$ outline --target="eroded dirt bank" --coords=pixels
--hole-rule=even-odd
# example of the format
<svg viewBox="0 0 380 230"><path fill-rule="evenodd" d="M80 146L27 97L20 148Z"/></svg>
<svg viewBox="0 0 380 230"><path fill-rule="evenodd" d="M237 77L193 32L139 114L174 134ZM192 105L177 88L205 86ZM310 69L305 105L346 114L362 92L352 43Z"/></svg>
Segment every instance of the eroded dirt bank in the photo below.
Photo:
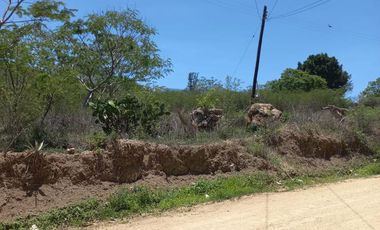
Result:
<svg viewBox="0 0 380 230"><path fill-rule="evenodd" d="M6 220L55 208L65 206L70 203L91 197L104 198L123 184L132 183L131 186L142 183L162 185L173 184L185 184L190 181L194 181L199 177L229 172L234 172L246 169L257 169L264 170L269 167L267 162L248 153L246 148L237 141L226 141L221 143L195 146L172 146L136 141L119 140L116 144L109 145L106 150L93 152L89 151L72 155L66 154L48 154L43 158L36 160L34 156L27 152L23 153L14 153L0 156L0 220Z"/></svg>
<svg viewBox="0 0 380 230"><path fill-rule="evenodd" d="M61 181L68 180L73 184L79 184L86 185L101 182L128 183L134 182L140 179L147 174L153 174L169 176L212 174L219 172L225 172L238 171L253 166L260 168L266 167L266 162L247 153L247 149L238 142L228 141L216 144L193 146L170 146L159 144L148 143L137 141L119 140L118 144L109 146L106 151L92 152L88 151L73 155L65 154L49 154L42 158L37 162L30 153L15 153L0 157L0 186L8 188L21 188L25 190L32 190L37 188L42 185L50 184L54 184Z"/></svg>
<svg viewBox="0 0 380 230"><path fill-rule="evenodd" d="M121 186L133 186L141 184L156 186L175 186L188 184L201 178L208 178L220 174L234 174L240 171L253 171L262 170L276 172L279 166L263 156L259 157L250 151L249 146L256 140L252 139L243 140L234 140L211 144L178 146L173 146L129 140L120 140L109 145L105 150L95 151L88 151L71 155L59 153L55 154L48 154L41 158L37 158L29 152L19 153L11 153L6 156L0 155L0 220L4 221L28 215L32 215L55 208L66 206L71 203L92 197L105 198ZM310 137L285 131L272 140L273 150L283 156L282 161L281 171L288 170L290 174L299 173L304 166L307 170L343 166L350 160L349 154L353 151L362 151L366 155L365 146L352 142L361 148L354 147L349 143L329 137L315 135ZM302 146L314 146L312 149ZM310 144L308 140L313 140Z"/></svg>

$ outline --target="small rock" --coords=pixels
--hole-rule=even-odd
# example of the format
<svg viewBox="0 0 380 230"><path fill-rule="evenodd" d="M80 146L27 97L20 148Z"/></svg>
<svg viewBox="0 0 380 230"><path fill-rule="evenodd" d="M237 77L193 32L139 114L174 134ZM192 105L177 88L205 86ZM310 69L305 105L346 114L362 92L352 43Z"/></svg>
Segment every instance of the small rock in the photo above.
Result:
<svg viewBox="0 0 380 230"><path fill-rule="evenodd" d="M31 230L39 230L39 228L34 224L33 224L30 229Z"/></svg>
<svg viewBox="0 0 380 230"><path fill-rule="evenodd" d="M75 154L75 148L69 148L66 150L67 154Z"/></svg>

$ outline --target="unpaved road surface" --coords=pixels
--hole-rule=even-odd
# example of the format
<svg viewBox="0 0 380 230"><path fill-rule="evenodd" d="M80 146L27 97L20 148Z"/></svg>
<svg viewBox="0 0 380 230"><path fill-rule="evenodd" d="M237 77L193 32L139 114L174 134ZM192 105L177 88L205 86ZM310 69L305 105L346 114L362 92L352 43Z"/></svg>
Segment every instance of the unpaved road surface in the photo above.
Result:
<svg viewBox="0 0 380 230"><path fill-rule="evenodd" d="M297 191L277 193L270 193L244 197L240 199L218 203L197 206L187 211L178 211L166 213L159 216L152 216L135 218L126 223L100 224L90 227L92 229L127 230L197 230L202 229L211 230L260 229L346 229L380 229L380 176L374 178L351 180L335 184L325 185Z"/></svg>

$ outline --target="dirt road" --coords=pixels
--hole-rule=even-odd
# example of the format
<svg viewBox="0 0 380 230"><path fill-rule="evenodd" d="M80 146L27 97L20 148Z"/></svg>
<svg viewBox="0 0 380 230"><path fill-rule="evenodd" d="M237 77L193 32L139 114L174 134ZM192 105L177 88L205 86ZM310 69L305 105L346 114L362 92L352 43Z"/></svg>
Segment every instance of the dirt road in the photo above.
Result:
<svg viewBox="0 0 380 230"><path fill-rule="evenodd" d="M118 230L126 229L130 230L193 229L221 230L246 229L308 229L346 229L380 229L380 177L354 180L296 191L279 193L271 193L245 197L236 200L194 207L190 211L172 212L166 213L160 216L143 217L134 219L127 223L94 226L90 229L99 229Z"/></svg>

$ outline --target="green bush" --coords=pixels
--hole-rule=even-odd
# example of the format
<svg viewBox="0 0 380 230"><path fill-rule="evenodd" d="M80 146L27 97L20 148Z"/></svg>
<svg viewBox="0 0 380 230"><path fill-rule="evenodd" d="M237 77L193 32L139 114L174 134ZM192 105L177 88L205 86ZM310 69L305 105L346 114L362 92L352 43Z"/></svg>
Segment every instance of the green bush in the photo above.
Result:
<svg viewBox="0 0 380 230"><path fill-rule="evenodd" d="M93 111L93 114L96 118L95 123L101 123L103 131L108 135L114 132L120 135L134 135L139 128L143 130L143 132L149 135L155 135L155 128L160 117L164 115L168 115L164 104L158 102L148 103L142 103L134 96L127 96L121 100L97 100L89 104Z"/></svg>
<svg viewBox="0 0 380 230"><path fill-rule="evenodd" d="M353 123L353 128L355 128L360 132L364 133L368 138L371 145L371 147L374 151L379 153L380 145L380 107L375 107L375 108L363 106L359 106L352 111L349 117L351 122Z"/></svg>
<svg viewBox="0 0 380 230"><path fill-rule="evenodd" d="M269 89L276 92L284 90L293 91L309 91L317 89L327 89L327 84L326 80L319 76L309 74L300 70L290 69L286 69L282 74L280 79L269 82L266 86Z"/></svg>

